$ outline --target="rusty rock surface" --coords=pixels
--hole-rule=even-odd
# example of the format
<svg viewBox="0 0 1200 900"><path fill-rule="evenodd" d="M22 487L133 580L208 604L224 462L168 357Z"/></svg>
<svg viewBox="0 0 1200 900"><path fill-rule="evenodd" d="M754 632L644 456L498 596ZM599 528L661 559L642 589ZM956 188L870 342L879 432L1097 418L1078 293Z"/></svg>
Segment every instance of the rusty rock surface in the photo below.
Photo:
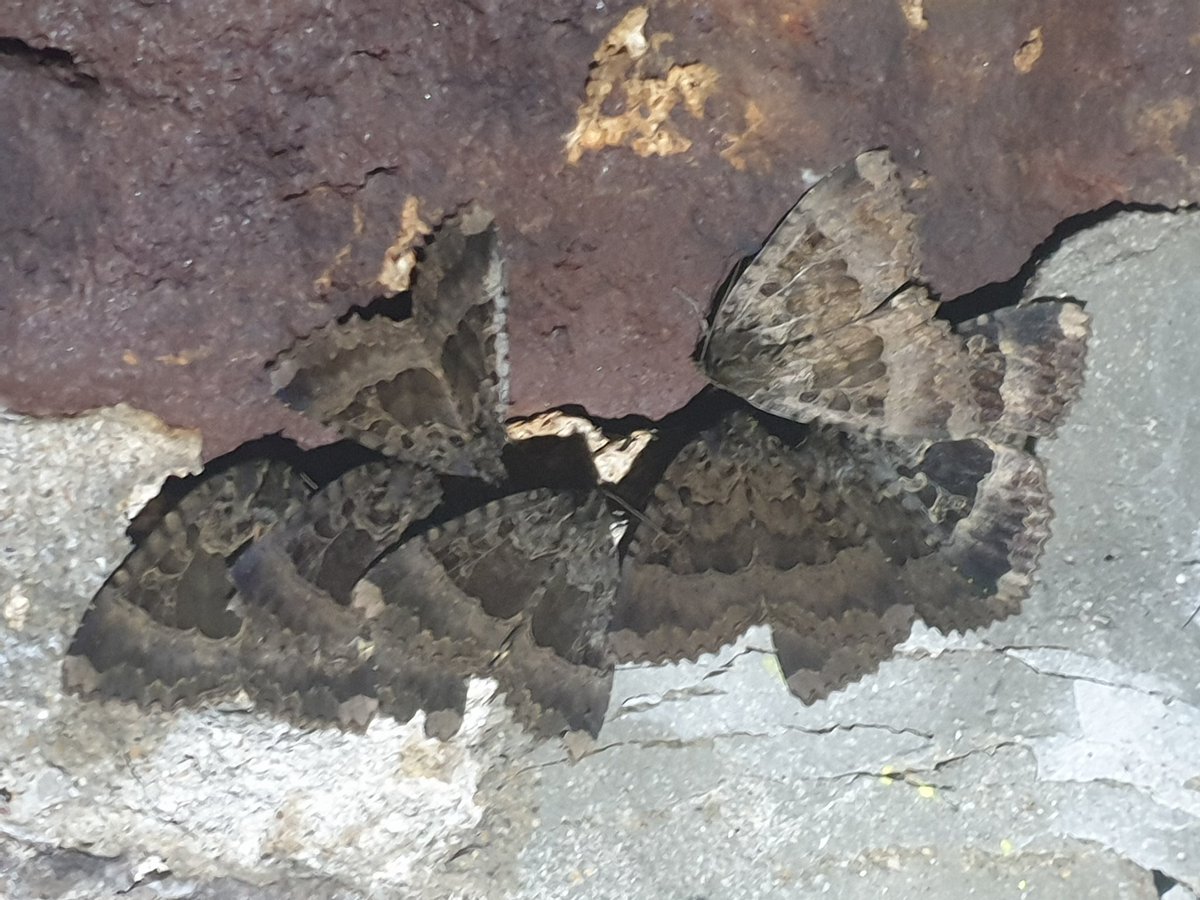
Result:
<svg viewBox="0 0 1200 900"><path fill-rule="evenodd" d="M421 225L474 198L495 210L509 262L514 414L577 403L597 417L660 416L682 404L702 385L689 360L713 293L738 258L752 252L813 178L863 149L888 144L899 160L919 212L930 283L947 298L1011 276L1062 219L1114 202L1173 205L1200 197L1200 117L1194 115L1200 69L1200 8L1184 0L1067 4L1023 0L930 4L917 0L652 2L463 3L293 0L208 0L183 6L126 0L32 0L0 9L0 403L33 413L67 412L124 401L203 432L209 457L259 434L282 430L310 443L326 436L271 399L262 366L291 340L352 306L401 288Z"/></svg>

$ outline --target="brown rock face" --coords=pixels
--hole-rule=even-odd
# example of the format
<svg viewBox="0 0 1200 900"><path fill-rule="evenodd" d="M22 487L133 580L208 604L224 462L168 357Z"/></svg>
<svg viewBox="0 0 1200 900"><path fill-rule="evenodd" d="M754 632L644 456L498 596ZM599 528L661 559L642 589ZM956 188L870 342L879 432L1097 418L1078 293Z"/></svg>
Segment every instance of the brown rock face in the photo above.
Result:
<svg viewBox="0 0 1200 900"><path fill-rule="evenodd" d="M738 258L753 251L814 176L868 147L890 145L916 198L929 281L946 297L1010 276L1061 219L1115 201L1170 204L1197 198L1200 118L1193 113L1200 68L1200 8L1184 0L1072 4L1011 0L929 5L916 0L658 2L645 5L555 2L522 4L288 0L175 4L35 0L0 10L0 394L12 409L51 414L125 401L204 432L208 456L261 433L283 430L310 442L324 437L271 398L263 364L290 341L355 304L401 288L421 227L473 198L494 209L509 263L515 413L577 403L596 416L664 415L700 388L690 357L715 288Z"/></svg>

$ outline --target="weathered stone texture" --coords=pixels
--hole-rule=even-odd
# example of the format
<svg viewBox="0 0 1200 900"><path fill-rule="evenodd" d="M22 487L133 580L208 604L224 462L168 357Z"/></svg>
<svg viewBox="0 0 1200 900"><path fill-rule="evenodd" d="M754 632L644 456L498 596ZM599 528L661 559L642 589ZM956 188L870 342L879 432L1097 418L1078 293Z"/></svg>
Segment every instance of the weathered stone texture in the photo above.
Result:
<svg viewBox="0 0 1200 900"><path fill-rule="evenodd" d="M713 291L739 256L752 252L813 177L868 146L891 145L916 198L932 285L949 297L1010 276L1062 218L1115 201L1170 204L1197 197L1200 120L1193 116L1200 59L1200 7L1182 0L1072 4L1011 0L981 2L717 0L705 3L461 3L300 0L174 4L38 0L0 9L0 398L13 408L47 414L125 401L204 432L208 457L257 434L283 429L308 441L324 437L270 398L261 367L294 336L380 293L385 262L403 259L413 234L404 207L415 196L423 221L473 198L494 208L510 262L515 413L575 402L598 416L663 415L701 386L689 359Z"/></svg>

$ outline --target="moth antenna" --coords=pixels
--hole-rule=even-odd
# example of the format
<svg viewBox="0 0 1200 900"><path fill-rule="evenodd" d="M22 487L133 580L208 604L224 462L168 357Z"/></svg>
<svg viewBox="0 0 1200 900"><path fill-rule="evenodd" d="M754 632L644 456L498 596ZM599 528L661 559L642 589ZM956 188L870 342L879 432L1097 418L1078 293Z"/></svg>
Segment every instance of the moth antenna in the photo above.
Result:
<svg viewBox="0 0 1200 900"><path fill-rule="evenodd" d="M676 543L676 539L669 535L655 523L623 497L613 490L604 486L600 486L599 490L601 494L611 500L641 524L648 526L673 543Z"/></svg>
<svg viewBox="0 0 1200 900"><path fill-rule="evenodd" d="M673 291L676 295L685 301L691 307L698 317L703 319L707 316L697 300L689 294L677 286L673 286Z"/></svg>

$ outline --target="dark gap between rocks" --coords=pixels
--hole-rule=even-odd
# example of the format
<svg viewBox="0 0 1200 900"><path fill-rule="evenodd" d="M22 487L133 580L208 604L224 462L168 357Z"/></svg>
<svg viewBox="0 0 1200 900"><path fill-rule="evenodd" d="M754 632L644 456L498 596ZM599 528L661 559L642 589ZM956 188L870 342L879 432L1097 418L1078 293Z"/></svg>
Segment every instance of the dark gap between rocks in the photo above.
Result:
<svg viewBox="0 0 1200 900"><path fill-rule="evenodd" d="M65 83L73 87L92 88L99 86L99 80L93 75L81 69L72 53L63 49L52 47L36 47L19 38L8 36L0 36L0 58L7 58L30 66L50 68L61 74Z"/></svg>
<svg viewBox="0 0 1200 900"><path fill-rule="evenodd" d="M413 307L411 291L407 291L394 296L381 295L374 298L364 305L351 307L348 311L336 319L337 324L344 324L351 320L356 318L368 321L380 317L390 319L397 322L406 320L412 317Z"/></svg>
<svg viewBox="0 0 1200 900"><path fill-rule="evenodd" d="M1017 305L1026 287L1042 263L1059 250L1067 240L1125 211L1140 211L1162 213L1174 212L1173 208L1155 205L1113 202L1093 210L1069 217L1060 222L1042 242L1038 244L1016 274L1006 281L988 283L970 292L940 303L935 316L956 325L1003 308Z"/></svg>
<svg viewBox="0 0 1200 900"><path fill-rule="evenodd" d="M1153 878L1153 883L1159 897L1165 896L1168 892L1179 884L1179 882L1159 870L1150 870Z"/></svg>

